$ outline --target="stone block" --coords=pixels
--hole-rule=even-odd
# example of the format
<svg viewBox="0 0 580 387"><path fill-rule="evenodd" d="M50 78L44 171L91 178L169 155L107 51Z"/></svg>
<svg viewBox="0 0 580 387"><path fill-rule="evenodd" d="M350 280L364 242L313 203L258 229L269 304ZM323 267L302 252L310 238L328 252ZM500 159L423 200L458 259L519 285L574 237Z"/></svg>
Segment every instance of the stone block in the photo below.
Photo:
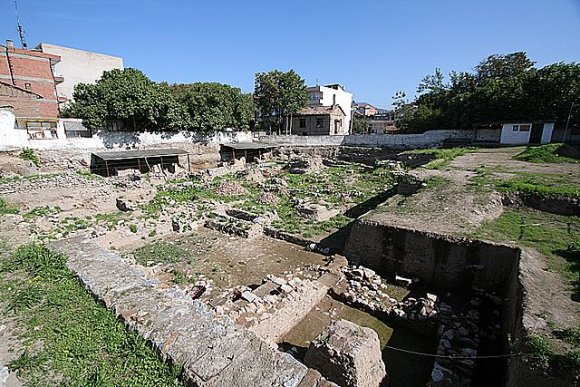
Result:
<svg viewBox="0 0 580 387"><path fill-rule="evenodd" d="M308 367L318 370L327 379L345 387L378 387L386 376L385 366L382 360L379 338L376 332L370 328L362 327L345 320L339 320L331 323L316 339L312 341L306 354L304 362Z"/></svg>

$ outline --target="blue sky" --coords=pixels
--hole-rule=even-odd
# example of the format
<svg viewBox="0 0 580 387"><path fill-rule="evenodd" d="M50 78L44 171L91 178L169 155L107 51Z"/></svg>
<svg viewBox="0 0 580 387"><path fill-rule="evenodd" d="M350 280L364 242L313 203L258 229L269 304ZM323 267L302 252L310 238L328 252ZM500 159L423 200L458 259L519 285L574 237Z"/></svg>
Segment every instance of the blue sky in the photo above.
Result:
<svg viewBox="0 0 580 387"><path fill-rule="evenodd" d="M214 0L210 1L162 0L18 0L21 20L26 31L29 47L44 42L122 56L126 66L141 69L153 80L175 82L215 81L237 86L248 92L253 90L254 74L261 71L294 69L310 84L341 83L354 94L355 100L366 101L382 107L389 106L396 91L402 90L412 97L419 80L439 66L446 75L451 70L469 70L488 55L524 51L540 66L560 61L580 62L580 0L380 0L372 1L320 0ZM0 0L0 41L10 38L17 42L16 24L13 0Z"/></svg>

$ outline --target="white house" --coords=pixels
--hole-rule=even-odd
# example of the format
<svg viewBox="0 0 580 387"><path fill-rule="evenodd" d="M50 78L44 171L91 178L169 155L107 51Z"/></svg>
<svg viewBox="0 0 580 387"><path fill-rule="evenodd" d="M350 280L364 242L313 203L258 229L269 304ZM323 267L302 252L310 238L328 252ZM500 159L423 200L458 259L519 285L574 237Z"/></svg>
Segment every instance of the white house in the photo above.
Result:
<svg viewBox="0 0 580 387"><path fill-rule="evenodd" d="M309 98L309 107L323 106L330 107L337 105L341 108L345 115L343 124L339 132L334 134L349 134L351 125L353 96L352 93L346 92L343 86L336 84L330 84L332 85L307 87L307 91Z"/></svg>
<svg viewBox="0 0 580 387"><path fill-rule="evenodd" d="M515 145L528 144L546 144L551 142L554 126L554 122L540 122L538 123L524 122L504 123L502 127L500 141L501 144L511 144Z"/></svg>
<svg viewBox="0 0 580 387"><path fill-rule="evenodd" d="M54 77L62 77L62 81L55 86L59 97L65 97L67 101L72 101L74 88L78 83L87 83L92 84L101 78L104 71L109 71L115 69L124 69L123 59L119 57L87 51L65 47L47 43L41 43L35 48L43 53L54 54L60 56L61 60L53 66ZM67 104L66 100L63 104Z"/></svg>

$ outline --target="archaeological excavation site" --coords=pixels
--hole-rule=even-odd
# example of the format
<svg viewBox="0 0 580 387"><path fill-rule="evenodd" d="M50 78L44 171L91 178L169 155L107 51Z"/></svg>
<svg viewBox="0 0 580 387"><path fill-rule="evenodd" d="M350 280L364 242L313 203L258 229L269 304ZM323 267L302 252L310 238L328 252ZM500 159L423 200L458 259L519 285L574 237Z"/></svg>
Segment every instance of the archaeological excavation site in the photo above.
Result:
<svg viewBox="0 0 580 387"><path fill-rule="evenodd" d="M83 380L84 385L353 387L390 386L574 386L580 381L580 286L578 282L580 241L580 170L577 162L533 163L521 159L526 147L406 149L346 146L297 146L255 142L202 143L187 141L155 146L93 150L73 149L0 152L0 278L0 340L0 374L12 385L76 385L70 380Z"/></svg>

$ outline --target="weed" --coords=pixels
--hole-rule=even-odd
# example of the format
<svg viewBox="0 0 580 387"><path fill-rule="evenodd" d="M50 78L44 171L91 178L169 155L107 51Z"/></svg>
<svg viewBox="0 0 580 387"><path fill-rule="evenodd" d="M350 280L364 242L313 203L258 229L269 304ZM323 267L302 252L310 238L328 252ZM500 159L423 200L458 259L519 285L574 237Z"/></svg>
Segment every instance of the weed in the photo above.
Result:
<svg viewBox="0 0 580 387"><path fill-rule="evenodd" d="M180 262L193 263L193 256L189 251L177 245L165 242L157 242L152 244L138 248L134 253L137 262L141 264L145 264L150 261L161 263L178 263Z"/></svg>
<svg viewBox="0 0 580 387"><path fill-rule="evenodd" d="M543 337L536 334L532 334L527 337L526 344L527 349L529 354L535 357L539 358L543 360L547 360L552 353L551 347L548 341Z"/></svg>
<svg viewBox="0 0 580 387"><path fill-rule="evenodd" d="M40 164L40 160L38 156L36 154L33 149L29 148L25 148L20 152L19 156L21 159L31 161L34 165L38 167Z"/></svg>
<svg viewBox="0 0 580 387"><path fill-rule="evenodd" d="M18 208L8 203L4 198L0 197L0 217L1 215L10 214L17 214L19 210Z"/></svg>
<svg viewBox="0 0 580 387"><path fill-rule="evenodd" d="M128 226L130 231L133 233L137 233L138 230L136 225L134 224L129 224Z"/></svg>
<svg viewBox="0 0 580 387"><path fill-rule="evenodd" d="M28 221L38 217L44 217L61 212L63 210L59 207L43 206L41 207L37 207L27 213L23 214L23 218Z"/></svg>

